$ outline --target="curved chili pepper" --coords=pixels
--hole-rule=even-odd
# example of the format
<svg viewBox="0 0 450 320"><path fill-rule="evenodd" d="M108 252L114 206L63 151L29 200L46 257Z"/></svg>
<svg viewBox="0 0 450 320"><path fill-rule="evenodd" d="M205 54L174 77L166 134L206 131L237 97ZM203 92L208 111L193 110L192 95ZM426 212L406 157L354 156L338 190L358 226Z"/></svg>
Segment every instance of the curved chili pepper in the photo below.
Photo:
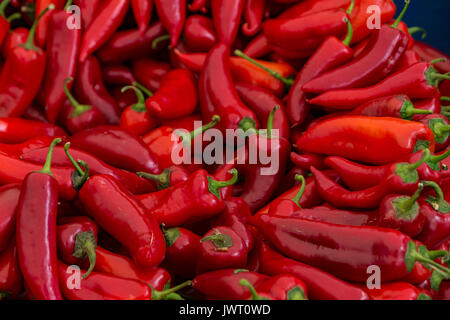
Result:
<svg viewBox="0 0 450 320"><path fill-rule="evenodd" d="M34 45L34 38L36 30L36 26L44 14L50 10L53 10L54 6L49 6L38 17L31 28L26 42L22 45L15 47L9 54L0 76L0 117L19 117L23 115L36 96L44 76L46 61L46 55L44 51ZM34 75L30 78L30 73Z"/></svg>
<svg viewBox="0 0 450 320"><path fill-rule="evenodd" d="M81 13L82 11L81 18L83 23L83 27L84 29L88 28L95 16L97 11L98 11L102 0L75 0L76 6L77 4L80 8Z"/></svg>
<svg viewBox="0 0 450 320"><path fill-rule="evenodd" d="M124 19L130 4L130 0L114 0L103 5L99 13L93 19L85 31L82 39L79 60L80 62L84 62L89 55L96 51L109 40L116 31Z"/></svg>
<svg viewBox="0 0 450 320"><path fill-rule="evenodd" d="M66 137L67 135L62 129L55 125L43 123L41 122L16 118L0 118L0 142L2 143L13 144L26 142L26 141L31 139L45 136L50 137Z"/></svg>
<svg viewBox="0 0 450 320"><path fill-rule="evenodd" d="M348 37L342 42L333 36L327 38L308 60L297 75L293 85L290 89L287 102L287 111L289 119L293 126L298 126L304 123L310 111L311 107L306 101L306 95L303 89L303 85L308 81L314 78L324 72L341 65L351 59L352 55L352 51L348 46L352 36L352 26L348 21Z"/></svg>
<svg viewBox="0 0 450 320"><path fill-rule="evenodd" d="M106 84L111 85L123 86L130 85L136 81L135 77L132 71L125 65L118 64L116 65L110 65L102 66L102 76L103 80Z"/></svg>
<svg viewBox="0 0 450 320"><path fill-rule="evenodd" d="M349 159L356 160L372 164L386 164L406 160L415 151L424 147L429 147L432 152L434 149L434 136L431 130L422 124L400 119L357 116L342 116L335 118L325 120L310 128L298 140L296 144L298 150L314 153L343 156ZM378 150L385 150L385 147L392 151L388 154L380 152ZM354 141L349 145L347 141ZM370 127L371 131L365 130ZM358 136L357 140L353 139Z"/></svg>
<svg viewBox="0 0 450 320"><path fill-rule="evenodd" d="M289 218L273 217L266 215L254 216L251 221L278 250L287 256L306 263L349 281L363 282L367 280L367 266L376 265L381 269L381 282L387 282L400 279L408 274L413 268L417 261L425 264L447 275L449 270L430 259L426 255L418 252L415 243L407 236L395 230L364 226L343 226L297 218ZM355 243L355 237L365 240Z"/></svg>
<svg viewBox="0 0 450 320"><path fill-rule="evenodd" d="M251 283L254 286L269 279L269 277L263 274L253 272L243 269L225 269L213 271L199 275L192 281L192 286L208 298L213 299L242 300L247 298L250 294L248 287L242 286L238 283L241 279L245 279Z"/></svg>
<svg viewBox="0 0 450 320"><path fill-rule="evenodd" d="M207 52L214 46L217 41L217 37L214 29L214 25L210 18L206 17L202 15L190 15L186 20L185 26L183 31L185 39L185 43L189 49L195 52Z"/></svg>
<svg viewBox="0 0 450 320"><path fill-rule="evenodd" d="M177 0L171 1L157 0L153 0L155 4L156 10L161 21L165 28L169 32L170 36L170 46L175 47L178 42L183 29L186 17L186 0Z"/></svg>
<svg viewBox="0 0 450 320"><path fill-rule="evenodd" d="M53 5L56 10L62 10L67 0L36 0L35 7L36 8L35 13L35 18L38 19L42 12L44 13L41 17L40 21L36 29L36 41L40 48L44 48L46 41L48 38L48 33L49 19L55 12L56 11L44 12L50 5Z"/></svg>
<svg viewBox="0 0 450 320"><path fill-rule="evenodd" d="M255 59L263 57L271 53L272 49L269 43L268 44L268 40L262 32L261 34L253 38L247 45L243 51L243 53L250 57Z"/></svg>
<svg viewBox="0 0 450 320"><path fill-rule="evenodd" d="M71 137L70 141L73 147L83 150L113 166L134 172L143 171L153 173L159 173L160 169L153 155L142 141L128 132L119 127L107 126L100 126L80 132Z"/></svg>
<svg viewBox="0 0 450 320"><path fill-rule="evenodd" d="M244 17L246 22L242 26L242 32L247 36L253 36L260 31L261 27L266 4L266 0L248 0L245 5L244 10Z"/></svg>
<svg viewBox="0 0 450 320"><path fill-rule="evenodd" d="M25 44L29 36L29 29L23 27L19 27L13 30L12 30L7 34L2 47L1 50L3 58L6 60L15 48L22 44Z"/></svg>
<svg viewBox="0 0 450 320"><path fill-rule="evenodd" d="M200 247L196 267L196 273L201 274L215 270L233 268L244 268L247 262L248 251L247 247L241 237L229 227L222 226L218 226L206 233L200 241Z"/></svg>
<svg viewBox="0 0 450 320"><path fill-rule="evenodd" d="M188 170L181 166L173 166L168 168L164 169L162 173L158 175L150 174L143 172L139 172L136 174L140 177L153 181L157 182L158 190L163 190L168 188L179 184L188 180L191 173Z"/></svg>
<svg viewBox="0 0 450 320"><path fill-rule="evenodd" d="M153 4L154 6L153 0L131 0L132 10L140 32L142 36L143 35L149 26L153 11Z"/></svg>
<svg viewBox="0 0 450 320"><path fill-rule="evenodd" d="M255 288L258 291L266 292L276 300L308 300L307 288L304 282L298 278L294 276L287 274L281 274L273 277L257 285Z"/></svg>
<svg viewBox="0 0 450 320"><path fill-rule="evenodd" d="M400 118L408 120L412 120L415 115L423 115L432 114L432 111L428 110L420 109L416 108L411 101L408 96L400 94L402 95L395 95L378 98L374 100L368 102L358 107L348 114L355 115L367 116L380 117L389 117Z"/></svg>
<svg viewBox="0 0 450 320"><path fill-rule="evenodd" d="M290 259L283 256L269 247L266 243L262 243L258 248L258 254L260 258L262 272L271 275L290 274L302 280L307 286L310 299L327 300L368 300L369 298L367 294L356 286L339 279L319 269L313 267Z"/></svg>
<svg viewBox="0 0 450 320"><path fill-rule="evenodd" d="M227 47L231 47L235 40L240 26L240 22L244 11L245 1L241 0L211 0L211 10L214 23L217 34L218 39L220 43L226 45Z"/></svg>
<svg viewBox="0 0 450 320"><path fill-rule="evenodd" d="M301 183L300 189L296 195L291 199L277 199L271 202L268 213L270 215L290 216L293 212L301 208L300 202L303 194L305 191L306 183L305 179L303 175L296 175L295 180Z"/></svg>
<svg viewBox="0 0 450 320"><path fill-rule="evenodd" d="M106 44L104 44L97 54L100 60L105 63L120 63L126 60L137 58L144 57L159 50L165 46L165 41L159 42L155 49L152 45L154 40L164 35L166 32L160 21L147 28L149 29L141 36L139 30L125 30L116 32L109 40Z"/></svg>
<svg viewBox="0 0 450 320"><path fill-rule="evenodd" d="M363 288L371 298L373 300L431 300L431 297L427 294L423 293L420 289L406 282L392 282L394 283L382 284L380 289L375 288L371 289Z"/></svg>
<svg viewBox="0 0 450 320"><path fill-rule="evenodd" d="M167 63L154 60L146 58L138 59L132 61L132 65L133 73L139 83L141 83L144 87L148 88L152 91L155 91L159 89L162 78L171 70L171 66Z"/></svg>
<svg viewBox="0 0 450 320"><path fill-rule="evenodd" d="M146 101L146 106L149 113L160 119L173 119L189 115L194 111L198 101L197 94L197 90L194 75L189 70L181 69L176 69L169 72L162 78L160 87L158 91Z"/></svg>
<svg viewBox="0 0 450 320"><path fill-rule="evenodd" d="M394 194L388 195L382 199L379 208L379 215L377 224L378 226L398 230L411 237L417 236L422 230L425 224L425 218L421 212L420 207L417 201L423 189L423 184L419 182L419 189L411 196L406 196L398 194Z"/></svg>
<svg viewBox="0 0 450 320"><path fill-rule="evenodd" d="M0 187L0 203L2 207L0 214L0 252L4 251L7 248L11 238L15 231L16 211L18 204L21 189L20 185L16 184L11 184Z"/></svg>
<svg viewBox="0 0 450 320"><path fill-rule="evenodd" d="M304 170L310 171L309 170L311 166L313 166L317 169L321 170L325 168L324 162L324 158L323 157L316 154L299 154L292 152L291 152L290 156L290 160L298 167Z"/></svg>
<svg viewBox="0 0 450 320"><path fill-rule="evenodd" d="M244 102L247 105L255 112L258 117L258 120L262 123L267 123L270 114L274 107L281 106L275 113L273 121L273 129L277 129L279 136L285 139L289 139L290 135L290 126L284 106L282 102L268 90L259 87L255 85L241 83L237 83L235 87L240 97Z"/></svg>
<svg viewBox="0 0 450 320"><path fill-rule="evenodd" d="M158 192L139 196L137 197L142 203L160 223L164 223L168 227L184 225L191 223L208 219L220 213L225 207L224 201L220 195L220 189L226 187L235 183L237 179L237 171L233 169L233 178L228 181L217 181L207 174L206 170L199 170L193 173L186 182Z"/></svg>
<svg viewBox="0 0 450 320"><path fill-rule="evenodd" d="M11 1L12 0L6 0L1 3L0 8L0 45L2 45L4 40L6 37L10 29L10 22L20 17L20 14L17 13L12 15L8 17L6 17L5 12L5 10Z"/></svg>
<svg viewBox="0 0 450 320"><path fill-rule="evenodd" d="M445 116L438 114L435 114L426 116L419 121L426 125L433 131L435 139L436 144L435 151L440 151L445 149L449 146L450 142L449 135L450 129L449 122Z"/></svg>
<svg viewBox="0 0 450 320"><path fill-rule="evenodd" d="M429 63L421 62L392 75L375 85L358 89L347 89L335 90L324 93L310 100L309 103L328 107L334 110L343 110L352 109L357 106L381 96L397 94L406 94L412 99L419 99L430 98L437 92L437 88L440 80L445 79L450 79L450 76L437 73L436 69Z"/></svg>
<svg viewBox="0 0 450 320"><path fill-rule="evenodd" d="M16 242L13 238L6 248L0 252L0 300L5 297L10 297L14 298L22 291L23 281L20 269L17 254L18 256Z"/></svg>
<svg viewBox="0 0 450 320"><path fill-rule="evenodd" d="M53 150L56 144L62 141L58 138L53 141L48 154L47 160L42 170L27 174L23 182L17 209L16 232L18 254L20 267L26 283L31 295L36 299L43 300L61 300L62 298L59 287L57 269L56 226L56 220L58 200L58 181L52 176L51 167L51 162Z"/></svg>

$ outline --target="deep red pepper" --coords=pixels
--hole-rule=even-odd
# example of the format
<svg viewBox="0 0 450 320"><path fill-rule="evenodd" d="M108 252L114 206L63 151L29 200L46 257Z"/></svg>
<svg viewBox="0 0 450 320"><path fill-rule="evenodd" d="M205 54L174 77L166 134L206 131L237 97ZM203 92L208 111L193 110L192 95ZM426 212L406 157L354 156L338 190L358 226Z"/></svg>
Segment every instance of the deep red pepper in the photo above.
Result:
<svg viewBox="0 0 450 320"><path fill-rule="evenodd" d="M392 282L394 283L382 284L381 289L369 289L363 286L363 288L371 298L373 300L431 300L430 296L424 293L416 287L406 282Z"/></svg>
<svg viewBox="0 0 450 320"><path fill-rule="evenodd" d="M261 271L267 274L273 275L286 274L290 274L302 280L306 285L308 289L308 293L311 299L324 300L369 300L368 295L361 289L351 284L337 278L332 275L314 267L292 260L283 256L274 250L265 243L262 243L258 248L258 253L261 263Z"/></svg>
<svg viewBox="0 0 450 320"><path fill-rule="evenodd" d="M0 118L0 142L8 144L14 144L26 142L28 140L44 136L53 137L66 137L67 135L62 129L57 126L40 122L29 120L22 119L18 118Z"/></svg>
<svg viewBox="0 0 450 320"><path fill-rule="evenodd" d="M421 62L394 74L388 77L382 81L372 86L358 89L345 89L329 91L309 100L310 103L327 107L337 110L342 110L353 109L359 105L375 98L382 96L398 94L406 94L412 99L423 99L432 97L437 92L437 88L440 80L445 79L450 79L450 76L437 73L436 69L429 63L425 62Z"/></svg>
<svg viewBox="0 0 450 320"><path fill-rule="evenodd" d="M269 277L263 274L248 271L244 269L223 269L202 274L197 276L192 282L192 286L210 299L215 299L240 300L248 298L250 292L247 287L239 285L239 281L244 278L254 286L269 279Z"/></svg>
<svg viewBox="0 0 450 320"><path fill-rule="evenodd" d="M296 144L298 150L313 153L344 156L349 159L356 160L372 164L385 164L407 160L413 152L424 147L429 147L431 151L434 151L434 135L430 129L422 124L400 119L357 116L343 116L322 121L309 129L298 140ZM389 154L379 151L390 149ZM348 141L354 142L348 145ZM365 130L370 127L371 131ZM357 141L354 137L358 137Z"/></svg>
<svg viewBox="0 0 450 320"><path fill-rule="evenodd" d="M149 113L160 119L173 119L183 117L191 114L195 109L198 102L196 81L193 74L189 70L181 69L176 69L169 72L162 78L160 88L156 91L154 95L147 99L146 106Z"/></svg>
<svg viewBox="0 0 450 320"><path fill-rule="evenodd" d="M186 20L184 31L185 43L188 48L194 52L207 52L214 46L217 41L217 37L215 32L214 25L210 18L206 17L202 15L190 15Z"/></svg>
<svg viewBox="0 0 450 320"><path fill-rule="evenodd" d="M140 32L142 36L148 28L148 27L150 23L153 11L153 4L154 6L153 0L131 0L132 10Z"/></svg>
<svg viewBox="0 0 450 320"><path fill-rule="evenodd" d="M381 268L381 282L387 282L400 279L408 274L413 268L417 261L431 266L448 274L449 271L417 251L415 243L407 236L397 231L383 228L360 226L343 226L296 218L289 218L273 217L266 215L255 216L251 221L277 249L285 255L329 272L345 280L361 282L367 281L367 266L376 265ZM355 236L364 240L354 243Z"/></svg>
<svg viewBox="0 0 450 320"><path fill-rule="evenodd" d="M240 26L240 22L244 11L245 1L241 0L211 0L211 7L212 15L219 42L227 46L227 47L231 47L235 40Z"/></svg>
<svg viewBox="0 0 450 320"><path fill-rule="evenodd" d="M143 171L155 174L161 172L154 156L140 139L119 127L107 126L100 126L92 129L82 131L71 137L70 141L73 147L87 152L95 156L113 166L133 172Z"/></svg>
<svg viewBox="0 0 450 320"><path fill-rule="evenodd" d="M196 266L196 273L201 274L216 270L232 268L241 268L246 266L248 253L247 247L241 237L231 228L223 226L218 226L208 231L200 241L200 246Z"/></svg>
<svg viewBox="0 0 450 320"><path fill-rule="evenodd" d="M244 10L244 17L246 22L242 26L242 31L245 35L250 37L256 35L260 31L262 24L263 17L266 5L266 0L247 0Z"/></svg>
<svg viewBox="0 0 450 320"><path fill-rule="evenodd" d="M15 231L16 210L18 203L21 187L17 184L11 184L0 187L0 202L2 206L0 221L0 252L6 249L9 243L11 238Z"/></svg>
<svg viewBox="0 0 450 320"><path fill-rule="evenodd" d="M165 42L163 41L159 42L156 48L153 48L152 44L155 39L164 35L165 34L165 30L160 22L157 22L148 29L143 36L140 35L139 30L125 30L116 32L102 48L98 52L99 60L105 63L120 63L126 60L145 57L152 53L156 52L165 46Z"/></svg>
<svg viewBox="0 0 450 320"><path fill-rule="evenodd" d="M23 285L23 281L19 265L17 254L17 249L16 242L13 238L9 243L8 247L0 252L0 301L3 298L16 297L22 290Z"/></svg>
<svg viewBox="0 0 450 320"><path fill-rule="evenodd" d="M171 1L157 0L153 0L155 4L156 10L161 21L165 28L169 32L170 36L170 46L175 47L178 42L183 29L186 17L186 0L177 0Z"/></svg>
<svg viewBox="0 0 450 320"><path fill-rule="evenodd" d="M128 10L130 4L130 0L113 0L102 4L98 14L93 19L85 31L82 39L79 60L80 62L84 62L88 56L96 51L109 40L116 31L122 22Z"/></svg>
<svg viewBox="0 0 450 320"><path fill-rule="evenodd" d="M19 117L23 115L38 93L44 75L46 63L46 55L44 51L34 45L34 38L37 25L42 15L51 10L55 7L47 7L35 21L30 31L26 42L14 48L9 54L0 76L0 117ZM34 75L30 78L30 73Z"/></svg>
<svg viewBox="0 0 450 320"><path fill-rule="evenodd" d="M225 208L225 202L220 196L220 189L226 187L235 183L237 179L237 171L233 168L233 178L229 181L216 181L203 170L199 170L193 173L186 182L171 187L155 193L138 196L143 204L160 223L164 223L168 227L179 226L208 219L217 215Z"/></svg>
<svg viewBox="0 0 450 320"><path fill-rule="evenodd" d="M159 89L162 78L171 70L171 66L168 63L162 62L147 58L140 59L132 60L132 65L133 73L137 80L141 84L152 91L155 91Z"/></svg>
<svg viewBox="0 0 450 320"><path fill-rule="evenodd" d="M20 267L29 291L33 298L40 300L61 300L62 296L59 288L57 268L56 227L56 222L58 198L58 182L52 175L51 166L52 152L56 144L62 141L58 138L53 141L49 151L47 160L42 170L27 174L23 181L17 210L16 233L18 254Z"/></svg>
<svg viewBox="0 0 450 320"><path fill-rule="evenodd" d="M45 12L42 16L36 30L36 41L40 48L44 48L45 45L48 38L48 32L49 20L51 16L56 12L54 10L49 12ZM38 19L42 12L52 4L56 10L62 10L67 0L36 0L35 7L36 8L35 13L35 18Z"/></svg>
<svg viewBox="0 0 450 320"><path fill-rule="evenodd" d="M88 28L95 16L97 11L98 11L101 4L102 0L75 0L76 6L77 4L80 8L81 13L82 11L81 17L84 29Z"/></svg>
<svg viewBox="0 0 450 320"><path fill-rule="evenodd" d="M130 85L136 81L135 77L132 71L126 66L121 64L111 65L102 66L102 76L103 80L106 84L111 85L123 86Z"/></svg>

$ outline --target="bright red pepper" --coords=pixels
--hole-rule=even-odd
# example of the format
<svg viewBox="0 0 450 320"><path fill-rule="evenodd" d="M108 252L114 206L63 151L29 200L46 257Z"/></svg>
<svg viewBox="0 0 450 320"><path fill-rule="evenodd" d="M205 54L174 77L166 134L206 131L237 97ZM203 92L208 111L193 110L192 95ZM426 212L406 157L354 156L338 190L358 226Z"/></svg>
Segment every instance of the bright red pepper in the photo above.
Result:
<svg viewBox="0 0 450 320"><path fill-rule="evenodd" d="M16 215L16 209L18 205L19 198L21 189L20 185L16 184L10 184L4 186L0 188L0 202L2 209L0 216L0 252L6 249L9 243L11 238L15 231Z"/></svg>
<svg viewBox="0 0 450 320"><path fill-rule="evenodd" d="M0 143L14 144L26 142L28 140L44 136L53 137L66 137L67 135L62 129L54 125L35 121L22 119L18 118L0 118Z"/></svg>
<svg viewBox="0 0 450 320"><path fill-rule="evenodd" d="M17 254L17 249L16 242L13 238L9 243L8 247L0 252L0 299L10 297L14 298L22 291L23 281L19 265Z"/></svg>
<svg viewBox="0 0 450 320"><path fill-rule="evenodd" d="M187 18L184 29L185 45L191 50L195 52L207 52L214 46L217 41L217 37L215 32L214 25L210 18L206 17L202 15L192 15Z"/></svg>
<svg viewBox="0 0 450 320"><path fill-rule="evenodd" d="M241 0L211 0L211 7L212 15L219 42L227 46L227 47L231 47L235 40L240 26L240 22L244 11L245 1Z"/></svg>
<svg viewBox="0 0 450 320"><path fill-rule="evenodd" d="M44 48L49 35L48 34L49 19L56 11L51 11L49 12L45 12L42 16L36 30L36 41L40 48ZM35 13L35 18L38 19L42 12L52 4L56 10L62 10L67 0L36 0L35 7L36 8Z"/></svg>
<svg viewBox="0 0 450 320"><path fill-rule="evenodd" d="M299 154L292 152L291 152L290 156L290 160L298 167L304 170L308 171L311 166L313 166L318 169L321 170L325 168L324 161L323 157L319 155L315 154Z"/></svg>
<svg viewBox="0 0 450 320"><path fill-rule="evenodd" d="M254 59L263 57L271 53L272 49L266 37L261 32L261 34L253 38L247 45L243 51L247 56L254 58Z"/></svg>
<svg viewBox="0 0 450 320"><path fill-rule="evenodd" d="M153 0L131 0L132 10L140 32L142 36L148 28L148 27L150 23L153 11L153 4L154 6Z"/></svg>
<svg viewBox="0 0 450 320"><path fill-rule="evenodd" d="M61 300L62 296L59 288L57 268L56 225L58 198L58 181L52 176L51 163L53 149L57 143L62 141L58 138L53 141L49 151L47 160L42 170L27 174L23 182L18 205L17 210L16 232L18 255L21 270L28 288L29 292L34 299L43 300Z"/></svg>
<svg viewBox="0 0 450 320"><path fill-rule="evenodd" d="M87 57L96 51L109 40L116 31L124 19L130 4L130 0L113 0L102 4L98 14L93 19L85 31L82 39L79 59L80 63L85 61Z"/></svg>
<svg viewBox="0 0 450 320"><path fill-rule="evenodd" d="M26 43L27 40L29 36L29 29L23 27L19 27L13 30L12 30L7 34L2 47L2 55L4 59L7 59L14 49L18 46L22 44Z"/></svg>
<svg viewBox="0 0 450 320"><path fill-rule="evenodd" d="M155 4L156 10L161 21L165 28L169 32L170 36L170 46L174 48L177 44L181 35L184 25L186 17L186 0L175 0L171 1L157 0L153 0Z"/></svg>
<svg viewBox="0 0 450 320"><path fill-rule="evenodd" d="M443 58L446 60L441 60L433 64L438 71L445 73L450 71L450 56L439 50L421 41L416 40L412 49L425 61L430 62L437 59Z"/></svg>

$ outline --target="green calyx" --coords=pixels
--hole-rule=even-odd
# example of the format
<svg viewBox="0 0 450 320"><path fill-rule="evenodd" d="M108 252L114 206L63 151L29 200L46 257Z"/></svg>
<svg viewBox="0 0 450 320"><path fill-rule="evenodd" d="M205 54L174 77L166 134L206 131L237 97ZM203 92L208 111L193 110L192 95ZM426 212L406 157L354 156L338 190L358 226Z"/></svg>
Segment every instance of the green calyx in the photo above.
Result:
<svg viewBox="0 0 450 320"><path fill-rule="evenodd" d="M287 300L307 300L305 293L302 288L298 287L300 286L295 286L294 288L290 289L287 293Z"/></svg>
<svg viewBox="0 0 450 320"><path fill-rule="evenodd" d="M41 51L41 49L35 46L34 43L34 39L38 23L41 19L43 15L44 15L49 11L54 10L55 6L54 4L50 4L47 8L44 9L34 21L32 26L30 29L29 34L27 40L24 44L20 45L24 48L28 50Z"/></svg>
<svg viewBox="0 0 450 320"><path fill-rule="evenodd" d="M162 173L158 175L146 173L144 172L136 172L139 177L147 179L152 181L156 181L158 190L163 190L168 188L171 186L170 181L171 170L170 168L166 168Z"/></svg>
<svg viewBox="0 0 450 320"><path fill-rule="evenodd" d="M417 201L424 187L423 183L421 182L418 189L414 194L414 195L410 197L406 196L400 196L394 199L392 203L395 213L397 218L401 220L411 221L415 219L419 213L419 206Z"/></svg>
<svg viewBox="0 0 450 320"><path fill-rule="evenodd" d="M290 78L283 77L281 74L275 71L268 68L257 61L248 56L241 51L239 50L235 50L234 53L237 56L250 62L268 73L274 78L280 81L288 87L291 87L294 83L294 79Z"/></svg>
<svg viewBox="0 0 450 320"><path fill-rule="evenodd" d="M447 149L445 152L439 155L431 155L427 161L428 166L433 170L438 171L442 170L441 169L441 165L440 162L444 160L449 156L450 156L450 149Z"/></svg>
<svg viewBox="0 0 450 320"><path fill-rule="evenodd" d="M427 149L429 148L431 144L430 141L424 140L419 140L421 139L417 140L413 150L413 153L417 153L415 152L422 150Z"/></svg>
<svg viewBox="0 0 450 320"><path fill-rule="evenodd" d="M418 295L417 300L432 300L432 299L429 295L422 293Z"/></svg>
<svg viewBox="0 0 450 320"><path fill-rule="evenodd" d="M306 186L306 182L304 176L296 174L298 175L295 176L295 180L301 182L301 185L299 190L295 197L291 200L300 208L301 208L300 203L302 197L304 193Z"/></svg>
<svg viewBox="0 0 450 320"><path fill-rule="evenodd" d="M240 285L248 288L250 291L252 298L252 300L270 300L269 298L260 296L257 292L252 284L246 279L241 279L239 282Z"/></svg>
<svg viewBox="0 0 450 320"><path fill-rule="evenodd" d="M161 291L158 291L154 289L154 288L150 286L150 287L152 291L152 300L184 300L181 296L176 293L178 291L182 289L191 285L192 281L189 280L176 286L172 288Z"/></svg>
<svg viewBox="0 0 450 320"><path fill-rule="evenodd" d="M168 230L163 229L163 233L165 238L166 245L167 247L171 247L177 240L181 235L179 228L172 228L170 229L166 229Z"/></svg>
<svg viewBox="0 0 450 320"><path fill-rule="evenodd" d="M94 270L96 262L96 254L97 242L95 236L92 231L87 231L89 232L84 232L77 234L74 249L73 255L75 258L82 259L89 258L90 266L86 273L83 275L82 279L86 279L91 273Z"/></svg>
<svg viewBox="0 0 450 320"><path fill-rule="evenodd" d="M441 74L432 66L430 66L425 73L425 75L427 82L428 85L432 86L437 88L442 80L450 80L450 73L442 74Z"/></svg>
<svg viewBox="0 0 450 320"><path fill-rule="evenodd" d="M220 189L234 185L238 180L238 172L236 169L232 169L228 172L234 176L229 180L227 181L217 181L213 179L213 178L209 176L207 177L208 181L208 188L210 193L214 195L219 199L221 199Z"/></svg>
<svg viewBox="0 0 450 320"><path fill-rule="evenodd" d="M73 185L76 190L80 190L89 178L90 174L89 168L86 162L79 160L76 162L69 152L70 144L70 142L69 142L65 144L64 148L66 155L76 170L73 172L72 177ZM80 166L80 165L84 168L84 172L83 170Z"/></svg>
<svg viewBox="0 0 450 320"><path fill-rule="evenodd" d="M404 5L403 9L395 21L391 26L394 28L398 28L398 27L404 16L409 6L411 1L409 0L405 0L405 7Z"/></svg>
<svg viewBox="0 0 450 320"><path fill-rule="evenodd" d="M443 144L447 139L449 135L450 131L450 126L445 123L443 119L439 118L433 118L428 121L428 125L431 130L433 131L435 137L435 141L440 144Z"/></svg>
<svg viewBox="0 0 450 320"><path fill-rule="evenodd" d="M69 116L69 118L79 117L80 116L86 112L92 109L92 106L88 105L81 105L73 96L67 86L67 83L73 81L73 78L66 78L63 85L65 94L72 105L74 109L72 113Z"/></svg>
<svg viewBox="0 0 450 320"><path fill-rule="evenodd" d="M450 207L449 203L445 200L442 190L436 182L430 181L424 181L424 187L429 187L433 188L436 194L436 197L428 196L427 201L431 206L433 209L443 214L445 214L450 213Z"/></svg>
<svg viewBox="0 0 450 320"><path fill-rule="evenodd" d="M210 241L214 244L215 248L215 251L226 251L233 246L232 238L228 234L224 234L219 231L219 230L215 229L213 235L209 236L206 237L200 240L201 243L205 242Z"/></svg>
<svg viewBox="0 0 450 320"><path fill-rule="evenodd" d="M244 117L239 123L239 128L245 132L251 130L255 132L257 132L255 119L254 121L251 117Z"/></svg>
<svg viewBox="0 0 450 320"><path fill-rule="evenodd" d="M61 138L57 138L53 140L49 148L49 150L47 154L45 163L43 167L40 171L36 171L37 173L41 173L46 174L50 176L53 176L51 170L51 165L53 153L56 146L58 144L62 142L62 140Z"/></svg>
<svg viewBox="0 0 450 320"><path fill-rule="evenodd" d="M401 117L406 120L410 120L412 119L414 115L421 115L432 114L432 111L428 110L420 109L415 108L412 102L408 100L404 102L400 112Z"/></svg>
<svg viewBox="0 0 450 320"><path fill-rule="evenodd" d="M396 168L395 173L401 178L404 183L414 183L418 181L419 180L419 176L417 170L420 166L428 160L431 154L429 150L430 149L424 149L421 159L415 163L411 164L407 163L400 163L396 165Z"/></svg>

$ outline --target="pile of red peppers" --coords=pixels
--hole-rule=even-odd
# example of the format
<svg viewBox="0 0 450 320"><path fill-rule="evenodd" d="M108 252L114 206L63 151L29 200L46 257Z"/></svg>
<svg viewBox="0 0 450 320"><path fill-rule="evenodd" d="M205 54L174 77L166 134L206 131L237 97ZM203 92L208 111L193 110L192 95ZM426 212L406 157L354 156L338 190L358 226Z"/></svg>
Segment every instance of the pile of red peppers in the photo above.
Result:
<svg viewBox="0 0 450 320"><path fill-rule="evenodd" d="M416 0L406 0L403 10L389 0L2 0L0 10L0 299L39 300L422 300L450 300L450 56L417 39L421 28L408 26L401 20ZM208 146L203 139L213 128L220 132L241 129L245 134L244 142L233 149L234 158L210 164L195 151L189 163L177 163L172 156L180 142L189 150L199 143L204 151ZM260 173L268 164L248 162L252 148L278 155L278 171L268 175ZM373 5L379 7L380 28L368 28Z"/></svg>

